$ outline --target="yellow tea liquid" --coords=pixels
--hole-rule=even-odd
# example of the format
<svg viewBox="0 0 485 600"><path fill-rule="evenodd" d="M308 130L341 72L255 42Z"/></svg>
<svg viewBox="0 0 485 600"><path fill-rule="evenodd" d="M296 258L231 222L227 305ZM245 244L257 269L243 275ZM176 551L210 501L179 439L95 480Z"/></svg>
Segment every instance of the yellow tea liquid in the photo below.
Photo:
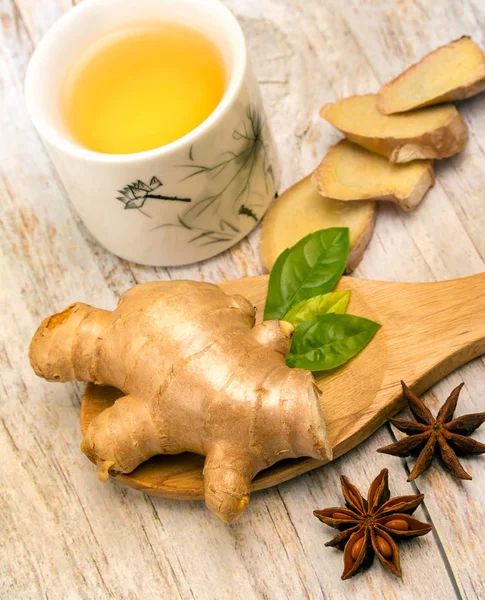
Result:
<svg viewBox="0 0 485 600"><path fill-rule="evenodd" d="M225 72L222 56L213 43L204 35L189 27L161 22L157 24L141 25L113 33L93 45L81 56L68 75L62 94L62 111L68 128L73 136L80 144L93 151L111 154L136 153L160 147L184 136L204 121L214 110L223 96L225 84Z"/></svg>

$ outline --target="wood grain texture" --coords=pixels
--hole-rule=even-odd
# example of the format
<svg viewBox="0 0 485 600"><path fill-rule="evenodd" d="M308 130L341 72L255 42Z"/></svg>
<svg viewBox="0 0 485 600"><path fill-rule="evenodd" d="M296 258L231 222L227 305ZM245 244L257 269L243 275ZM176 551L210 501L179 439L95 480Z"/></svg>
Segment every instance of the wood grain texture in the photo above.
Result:
<svg viewBox="0 0 485 600"><path fill-rule="evenodd" d="M193 278L216 282L259 273L258 231L229 252L203 264L179 269L153 269L124 262L102 250L81 225L27 116L22 93L23 78L32 49L54 20L70 7L70 0L0 0L0 399L0 475L0 599L181 598L211 599L241 598L416 599L481 598L485 596L483 545L485 534L485 460L466 458L464 464L474 477L472 482L456 482L437 465L411 485L405 482L409 462L375 453L375 449L395 439L387 426L337 461L275 488L253 495L250 508L232 528L222 525L198 503L150 498L112 482L103 486L96 480L95 469L80 453L79 413L81 386L54 386L35 378L27 362L27 345L40 319L77 299L110 308L122 291L137 282L171 278ZM243 25L280 156L283 189L313 169L339 135L317 117L318 107L346 95L372 92L428 51L468 32L484 48L485 5L479 0L225 0ZM437 184L416 211L405 215L393 206L380 206L375 235L356 274L367 279L416 282L451 279L485 271L485 213L482 206L485 183L485 99L482 95L458 105L470 129L471 137L464 153L437 165ZM434 534L402 546L403 582L383 572L380 565L348 582L341 582L342 554L323 545L333 534L312 516L311 510L341 503L338 476L349 473L363 492L382 467L389 467L392 492L399 494L425 492L425 508L416 516L434 523ZM437 384L424 398L435 411L455 384L465 381L457 415L484 410L485 374L483 359L477 359ZM485 431L478 431L475 437L485 442ZM476 301L464 295L463 303Z"/></svg>

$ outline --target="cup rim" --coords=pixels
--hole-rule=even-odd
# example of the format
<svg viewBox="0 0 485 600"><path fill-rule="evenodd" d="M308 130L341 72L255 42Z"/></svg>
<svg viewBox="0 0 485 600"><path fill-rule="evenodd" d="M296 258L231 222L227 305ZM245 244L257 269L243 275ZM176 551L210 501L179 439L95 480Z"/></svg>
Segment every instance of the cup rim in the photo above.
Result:
<svg viewBox="0 0 485 600"><path fill-rule="evenodd" d="M35 49L28 66L25 81L25 95L28 112L38 132L44 140L73 157L99 163L111 164L128 163L165 156L186 146L190 146L200 137L220 122L236 100L243 84L247 67L247 48L245 38L240 25L231 11L219 0L204 1L210 8L210 2L223 14L234 31L228 36L234 48L234 59L228 85L221 100L212 113L201 123L195 128L180 138L160 147L136 153L122 154L108 154L94 151L74 144L60 134L57 129L46 122L33 100L33 74L46 54L53 53L56 37L83 12L87 12L96 3L101 0L85 0L80 4L76 5L56 21L43 37Z"/></svg>

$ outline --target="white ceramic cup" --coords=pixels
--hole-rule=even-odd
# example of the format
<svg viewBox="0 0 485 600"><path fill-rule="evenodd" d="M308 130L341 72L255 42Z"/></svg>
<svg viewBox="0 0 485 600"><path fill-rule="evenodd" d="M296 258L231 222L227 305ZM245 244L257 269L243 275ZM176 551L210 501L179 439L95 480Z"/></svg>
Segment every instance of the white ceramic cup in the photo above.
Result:
<svg viewBox="0 0 485 600"><path fill-rule="evenodd" d="M270 134L264 118L258 85L251 73L244 36L236 19L219 0L85 0L57 22L41 41L31 60L26 77L26 100L31 117L58 171L71 199L90 232L109 250L120 257L144 264L158 266L178 266L209 258L225 250L247 235L261 218L275 194L273 149ZM185 136L160 148L135 154L113 155L94 152L78 144L63 122L60 107L61 90L68 71L85 49L107 34L125 27L156 20L184 24L206 34L219 49L225 62L226 88L222 100L214 111L202 124Z"/></svg>

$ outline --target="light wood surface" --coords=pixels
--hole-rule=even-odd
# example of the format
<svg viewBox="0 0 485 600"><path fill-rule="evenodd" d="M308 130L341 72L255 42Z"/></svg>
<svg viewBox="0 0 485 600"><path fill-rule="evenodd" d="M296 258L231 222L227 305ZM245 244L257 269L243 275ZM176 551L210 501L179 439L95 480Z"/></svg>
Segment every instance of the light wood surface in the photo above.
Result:
<svg viewBox="0 0 485 600"><path fill-rule="evenodd" d="M463 458L464 466L473 474L473 482L456 482L437 464L411 485L406 482L410 462L375 453L377 448L392 442L396 435L386 426L340 459L277 487L253 494L249 510L231 528L217 521L199 501L185 502L150 497L113 481L101 486L95 469L80 452L79 409L83 386L49 384L35 377L27 361L28 342L41 319L76 300L112 308L119 294L135 283L154 279L191 278L216 282L260 274L257 231L229 252L206 263L181 269L151 269L121 261L100 248L81 225L26 114L22 87L27 64L35 44L58 17L71 7L71 0L0 0L0 477L0 599L7 599L232 599L428 599L484 599L485 458ZM371 92L431 49L467 33L485 48L485 4L477 0L225 0L243 25L280 157L283 189L312 170L339 135L317 117L320 105L347 95ZM460 103L459 109L470 128L470 139L463 154L436 166L438 182L415 212L405 214L393 206L379 206L375 235L355 276L371 280L433 282L485 272L485 95ZM363 492L381 468L389 467L391 488L394 494L425 493L425 504L416 517L433 523L434 533L401 545L404 579L398 580L377 565L347 582L340 581L342 554L323 545L334 533L315 519L311 510L342 503L338 477L345 472ZM453 386L465 382L456 415L485 410L485 364L480 357L440 381L423 398L435 412ZM474 436L485 443L484 427ZM477 301L463 293L463 305ZM436 343L430 353L442 350Z"/></svg>
<svg viewBox="0 0 485 600"><path fill-rule="evenodd" d="M321 403L335 459L356 446L368 437L404 405L400 382L401 378L419 394L458 367L485 352L485 273L470 277L444 282L410 284L370 281L347 277L343 277L337 288L352 290L348 312L377 321L383 326L364 351L346 365L331 372L315 374L317 383L324 392ZM162 497L190 500L204 498L203 457L186 453L178 456L154 457L129 474L115 476L119 481L140 491ZM325 464L315 459L306 458L283 461L260 473L253 481L252 490L257 491L282 483ZM81 429L83 434L91 421L123 394L117 390L88 384L81 405ZM242 294L251 300L256 307L259 320L263 314L267 291L268 275L224 282L220 285L228 294ZM463 302L463 297L475 298L475 302Z"/></svg>

